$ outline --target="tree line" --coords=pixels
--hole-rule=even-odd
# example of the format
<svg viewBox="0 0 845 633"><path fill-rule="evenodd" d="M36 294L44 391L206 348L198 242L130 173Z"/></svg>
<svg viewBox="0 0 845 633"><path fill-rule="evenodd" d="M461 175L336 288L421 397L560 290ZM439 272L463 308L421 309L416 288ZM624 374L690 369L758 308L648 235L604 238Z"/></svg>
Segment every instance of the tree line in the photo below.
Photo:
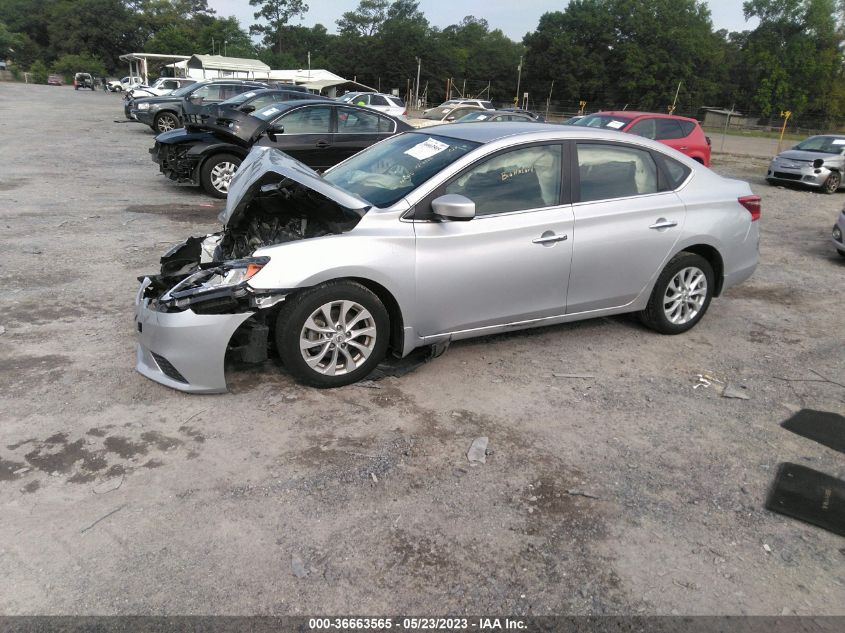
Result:
<svg viewBox="0 0 845 633"><path fill-rule="evenodd" d="M414 0L361 0L356 10L339 15L332 33L321 23L309 28L290 23L308 12L305 0L251 0L255 22L246 29L234 18L215 15L205 0L0 0L0 58L10 58L20 69L121 73L125 67L117 57L132 51L171 54L219 54L260 59L273 68L305 68L308 63L381 90L412 94L419 68L419 92L435 103L447 95L488 97L498 103L512 102L519 92L529 92L532 106L543 107L547 99L573 108L586 101L586 109L622 107L665 111L677 98L677 112L695 112L700 106L721 106L776 118L783 111L830 120L845 118L845 77L843 73L843 5L837 0L747 0L743 5L746 19L757 18L757 27L739 32L715 30L708 7L702 0L571 0L564 10L544 13L536 28L517 43L482 18L467 15L460 23L441 28L432 25Z"/></svg>

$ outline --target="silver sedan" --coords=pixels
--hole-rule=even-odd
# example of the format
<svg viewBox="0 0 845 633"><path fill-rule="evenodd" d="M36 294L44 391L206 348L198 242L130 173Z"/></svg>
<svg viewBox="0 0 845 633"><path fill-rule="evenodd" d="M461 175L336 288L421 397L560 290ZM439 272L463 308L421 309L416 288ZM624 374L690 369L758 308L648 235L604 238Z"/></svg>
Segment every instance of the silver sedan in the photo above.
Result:
<svg viewBox="0 0 845 633"><path fill-rule="evenodd" d="M792 183L820 189L826 194L833 194L843 186L843 173L845 173L845 135L817 135L806 139L791 149L780 153L770 163L766 178L771 183Z"/></svg>
<svg viewBox="0 0 845 633"><path fill-rule="evenodd" d="M751 276L758 262L760 200L744 182L724 178L659 142L611 131L530 123L455 124L405 133L366 149L321 176L275 149L255 147L234 177L218 234L188 239L163 255L160 273L144 278L136 297L137 370L151 379L182 391L211 393L225 391L224 359L262 362L273 348L288 371L301 381L321 388L345 385L366 377L387 354L401 357L421 346L442 346L459 339L630 312L661 334L681 334L700 321L714 297Z"/></svg>

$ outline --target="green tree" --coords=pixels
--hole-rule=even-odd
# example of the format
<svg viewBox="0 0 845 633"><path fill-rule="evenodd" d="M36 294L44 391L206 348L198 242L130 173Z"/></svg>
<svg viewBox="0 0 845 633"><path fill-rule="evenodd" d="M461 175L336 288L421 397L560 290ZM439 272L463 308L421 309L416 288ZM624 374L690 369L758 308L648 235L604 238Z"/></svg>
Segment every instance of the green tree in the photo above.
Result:
<svg viewBox="0 0 845 633"><path fill-rule="evenodd" d="M343 13L342 17L336 21L339 33L345 35L374 36L387 18L388 0L361 0L357 8L353 11Z"/></svg>
<svg viewBox="0 0 845 633"><path fill-rule="evenodd" d="M104 63L100 59L87 54L75 55L77 54L66 54L57 59L51 66L52 73L62 74L66 82L71 83L73 76L76 72L87 72L96 77L101 77L106 75L106 69Z"/></svg>
<svg viewBox="0 0 845 633"><path fill-rule="evenodd" d="M29 68L28 72L31 74L30 83L42 84L46 83L48 74L48 69L42 60L36 60Z"/></svg>
<svg viewBox="0 0 845 633"><path fill-rule="evenodd" d="M251 6L260 8L254 14L254 19L266 21L266 24L260 23L250 26L250 34L264 34L264 44L269 47L274 44L278 44L278 52L282 54L283 29L291 18L304 15L308 11L308 7L303 0L249 0Z"/></svg>
<svg viewBox="0 0 845 633"><path fill-rule="evenodd" d="M5 23L0 20L0 59L9 58L13 58L15 52L21 49L24 45L24 35L10 31Z"/></svg>

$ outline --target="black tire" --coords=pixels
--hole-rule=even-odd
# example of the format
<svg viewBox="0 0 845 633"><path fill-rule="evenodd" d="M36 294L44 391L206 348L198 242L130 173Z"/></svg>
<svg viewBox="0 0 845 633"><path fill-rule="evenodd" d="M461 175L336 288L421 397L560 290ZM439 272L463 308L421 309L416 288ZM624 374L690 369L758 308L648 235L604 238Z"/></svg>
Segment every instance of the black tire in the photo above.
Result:
<svg viewBox="0 0 845 633"><path fill-rule="evenodd" d="M179 117L175 113L168 111L157 114L154 120L153 125L155 131L161 133L182 127Z"/></svg>
<svg viewBox="0 0 845 633"><path fill-rule="evenodd" d="M822 191L826 194L835 194L838 190L842 182L842 178L840 172L831 172L827 179L822 186Z"/></svg>
<svg viewBox="0 0 845 633"><path fill-rule="evenodd" d="M714 273L711 265L705 258L693 253L682 251L669 261L658 278L653 289L648 303L645 309L639 313L640 320L647 326L663 334L673 335L682 333L687 331L696 325L706 313L713 295L714 283ZM670 290L669 286L674 277L686 269L696 269L702 273L706 283L704 299L694 316L682 322L673 322L666 313L665 307L666 303L665 298ZM684 295L680 301L688 304Z"/></svg>
<svg viewBox="0 0 845 633"><path fill-rule="evenodd" d="M217 198L226 198L228 194L228 188L231 177L242 162L241 158L232 154L221 153L213 155L204 161L200 171L200 183L204 190L210 195ZM227 164L234 165L234 171L228 174L228 179L225 179L225 186L221 183L219 178L212 172L219 166Z"/></svg>
<svg viewBox="0 0 845 633"><path fill-rule="evenodd" d="M335 281L322 284L293 295L285 301L276 321L275 330L275 340L279 354L286 368L299 381L318 388L331 388L351 384L368 376L384 357L387 351L390 326L389 316L384 306L375 294L359 283L348 281ZM371 342L368 336L348 337L370 346L370 353L368 357L357 349L340 342L327 334L319 335L313 330L306 335L306 323L323 305L348 301L370 313L358 323L376 329ZM312 347L313 353L312 358L324 359L326 366L339 367L338 363L344 363L340 374L330 375L311 367L306 361L304 356L312 353L308 350L301 350L300 339L312 337L316 344ZM350 371L345 368L346 362L340 349L331 346L343 346L360 365ZM331 319L336 318L334 310L329 309ZM317 325L331 326L322 319ZM324 349L320 336L326 339Z"/></svg>

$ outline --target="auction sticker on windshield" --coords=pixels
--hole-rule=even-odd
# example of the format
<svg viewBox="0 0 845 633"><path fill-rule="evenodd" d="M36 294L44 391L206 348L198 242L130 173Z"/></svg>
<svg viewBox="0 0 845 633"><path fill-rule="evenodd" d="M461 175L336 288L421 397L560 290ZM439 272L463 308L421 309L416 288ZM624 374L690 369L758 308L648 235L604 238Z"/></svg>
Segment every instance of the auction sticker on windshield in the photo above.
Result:
<svg viewBox="0 0 845 633"><path fill-rule="evenodd" d="M438 141L432 138L428 138L428 139L408 149L403 153L419 160L424 160L433 156L443 151L449 147L448 144Z"/></svg>
<svg viewBox="0 0 845 633"><path fill-rule="evenodd" d="M845 145L845 139L834 139L833 141L833 145Z"/></svg>
<svg viewBox="0 0 845 633"><path fill-rule="evenodd" d="M606 126L607 128L618 129L624 126L625 122L621 121L613 120L615 121L610 121Z"/></svg>

